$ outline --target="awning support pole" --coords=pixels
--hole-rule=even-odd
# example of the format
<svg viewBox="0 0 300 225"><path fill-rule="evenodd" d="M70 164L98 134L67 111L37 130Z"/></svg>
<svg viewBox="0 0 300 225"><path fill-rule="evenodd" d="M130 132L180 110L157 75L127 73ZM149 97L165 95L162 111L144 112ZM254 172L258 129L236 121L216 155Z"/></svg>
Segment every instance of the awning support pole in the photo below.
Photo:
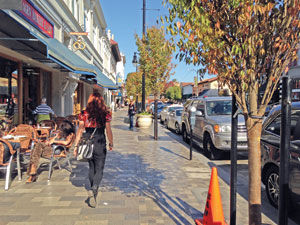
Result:
<svg viewBox="0 0 300 225"><path fill-rule="evenodd" d="M18 122L19 124L23 123L23 66L22 62L19 62L18 65L18 78L17 82L18 86Z"/></svg>

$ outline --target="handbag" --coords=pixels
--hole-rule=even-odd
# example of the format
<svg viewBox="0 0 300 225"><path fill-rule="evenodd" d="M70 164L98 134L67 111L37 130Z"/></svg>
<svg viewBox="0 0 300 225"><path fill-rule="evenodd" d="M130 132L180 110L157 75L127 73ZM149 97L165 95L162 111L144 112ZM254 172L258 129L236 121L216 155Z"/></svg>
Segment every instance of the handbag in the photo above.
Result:
<svg viewBox="0 0 300 225"><path fill-rule="evenodd" d="M93 132L89 138L82 138L79 144L77 158L78 162L79 161L85 162L92 158L94 149L93 138L95 133L97 129L96 127Z"/></svg>

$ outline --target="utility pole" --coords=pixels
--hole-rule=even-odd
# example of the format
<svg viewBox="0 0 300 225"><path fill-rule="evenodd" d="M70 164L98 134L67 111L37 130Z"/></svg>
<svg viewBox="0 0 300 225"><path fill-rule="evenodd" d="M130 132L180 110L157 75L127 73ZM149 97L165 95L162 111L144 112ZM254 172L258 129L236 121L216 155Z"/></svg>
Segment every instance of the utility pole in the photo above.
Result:
<svg viewBox="0 0 300 225"><path fill-rule="evenodd" d="M142 111L145 111L145 71L143 68L142 81ZM145 41L146 31L145 26L146 10L146 0L143 0L143 41Z"/></svg>

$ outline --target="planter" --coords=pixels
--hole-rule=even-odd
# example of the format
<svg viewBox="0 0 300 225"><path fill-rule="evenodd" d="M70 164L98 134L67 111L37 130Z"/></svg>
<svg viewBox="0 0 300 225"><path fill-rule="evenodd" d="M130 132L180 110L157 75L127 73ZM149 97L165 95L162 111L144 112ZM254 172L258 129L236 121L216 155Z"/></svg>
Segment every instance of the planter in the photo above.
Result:
<svg viewBox="0 0 300 225"><path fill-rule="evenodd" d="M152 115L137 115L137 123L138 127L143 128L149 128L151 126L152 122Z"/></svg>

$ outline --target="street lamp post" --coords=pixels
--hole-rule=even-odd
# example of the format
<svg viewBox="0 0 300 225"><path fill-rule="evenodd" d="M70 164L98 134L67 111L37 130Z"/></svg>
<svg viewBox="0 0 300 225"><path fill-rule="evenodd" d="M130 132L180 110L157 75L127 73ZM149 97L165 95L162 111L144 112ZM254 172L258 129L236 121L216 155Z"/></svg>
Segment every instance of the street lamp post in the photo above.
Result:
<svg viewBox="0 0 300 225"><path fill-rule="evenodd" d="M132 63L136 68L136 74L138 71L138 67L137 54L135 51L134 54L133 58ZM136 93L136 109L138 112L138 93Z"/></svg>

